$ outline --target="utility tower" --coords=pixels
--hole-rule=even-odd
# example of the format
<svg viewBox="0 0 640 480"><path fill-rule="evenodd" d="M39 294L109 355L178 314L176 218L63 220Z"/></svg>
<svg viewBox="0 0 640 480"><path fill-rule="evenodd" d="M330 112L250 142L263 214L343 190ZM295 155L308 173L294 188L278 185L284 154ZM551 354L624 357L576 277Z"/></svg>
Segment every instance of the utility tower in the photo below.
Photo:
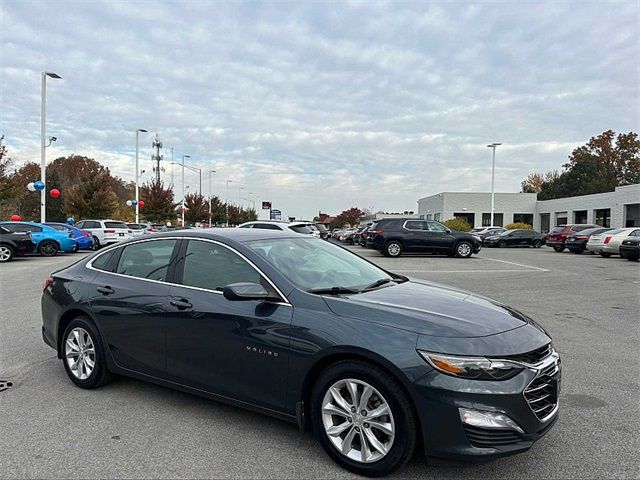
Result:
<svg viewBox="0 0 640 480"><path fill-rule="evenodd" d="M163 146L161 141L159 140L157 132L155 138L153 141L152 146L155 152L152 156L152 161L154 161L155 165L153 169L156 178L156 182L160 183L161 172L165 171L164 167L160 167L160 162L163 160L162 149Z"/></svg>

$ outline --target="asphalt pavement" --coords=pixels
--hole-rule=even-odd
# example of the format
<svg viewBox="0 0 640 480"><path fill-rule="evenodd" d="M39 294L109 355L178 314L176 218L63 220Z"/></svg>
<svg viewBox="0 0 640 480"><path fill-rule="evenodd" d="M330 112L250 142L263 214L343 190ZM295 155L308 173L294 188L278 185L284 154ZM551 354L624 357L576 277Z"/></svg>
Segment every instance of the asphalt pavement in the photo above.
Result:
<svg viewBox="0 0 640 480"><path fill-rule="evenodd" d="M0 478L340 478L354 477L331 462L310 433L301 434L293 424L136 380L119 378L105 387L91 391L80 390L69 381L54 351L42 342L40 310L41 284L51 271L71 263L84 254L22 258L0 266L0 380L10 380L15 386L0 393ZM396 478L497 478L640 478L640 365L639 361L640 263L588 255L558 254L549 249L485 249L470 259L429 256L405 256L393 260L359 247L348 247L385 268L406 275L453 285L500 300L530 315L547 329L563 359L563 380L559 420L555 427L526 454L479 464L433 461L418 457Z"/></svg>

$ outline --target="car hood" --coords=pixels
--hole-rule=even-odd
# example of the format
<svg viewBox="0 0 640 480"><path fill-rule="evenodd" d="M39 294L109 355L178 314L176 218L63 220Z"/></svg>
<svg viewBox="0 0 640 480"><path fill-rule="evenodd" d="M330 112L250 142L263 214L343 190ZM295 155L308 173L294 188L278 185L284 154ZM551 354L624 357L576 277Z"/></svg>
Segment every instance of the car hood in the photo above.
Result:
<svg viewBox="0 0 640 480"><path fill-rule="evenodd" d="M360 294L344 296L325 296L326 304L336 314L396 327L425 335L440 337L483 337L511 330L533 323L531 319L511 308L484 297L446 286L419 280L412 280L406 282Z"/></svg>

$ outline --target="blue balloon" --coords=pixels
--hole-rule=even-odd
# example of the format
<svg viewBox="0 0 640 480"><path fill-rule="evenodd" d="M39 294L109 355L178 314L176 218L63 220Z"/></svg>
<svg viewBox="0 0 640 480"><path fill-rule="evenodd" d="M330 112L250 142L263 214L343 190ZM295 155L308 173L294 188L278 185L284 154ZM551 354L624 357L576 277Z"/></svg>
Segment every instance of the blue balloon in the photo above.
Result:
<svg viewBox="0 0 640 480"><path fill-rule="evenodd" d="M41 191L45 188L45 184L41 181L39 180L35 182L34 181L34 186L37 191Z"/></svg>
<svg viewBox="0 0 640 480"><path fill-rule="evenodd" d="M135 206L136 206L138 202L136 200L132 200L132 205Z"/></svg>

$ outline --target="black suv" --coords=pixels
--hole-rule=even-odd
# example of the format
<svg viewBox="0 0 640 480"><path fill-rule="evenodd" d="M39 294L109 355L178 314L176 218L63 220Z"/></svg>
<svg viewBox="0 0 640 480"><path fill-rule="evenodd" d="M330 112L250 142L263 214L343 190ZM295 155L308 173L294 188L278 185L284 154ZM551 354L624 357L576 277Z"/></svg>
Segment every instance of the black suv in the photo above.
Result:
<svg viewBox="0 0 640 480"><path fill-rule="evenodd" d="M423 252L438 253L467 258L480 251L482 244L478 238L466 232L453 231L439 222L419 219L405 218L397 218L393 219L382 219L373 224L368 232L367 247L380 251L388 257L398 257L404 252Z"/></svg>

